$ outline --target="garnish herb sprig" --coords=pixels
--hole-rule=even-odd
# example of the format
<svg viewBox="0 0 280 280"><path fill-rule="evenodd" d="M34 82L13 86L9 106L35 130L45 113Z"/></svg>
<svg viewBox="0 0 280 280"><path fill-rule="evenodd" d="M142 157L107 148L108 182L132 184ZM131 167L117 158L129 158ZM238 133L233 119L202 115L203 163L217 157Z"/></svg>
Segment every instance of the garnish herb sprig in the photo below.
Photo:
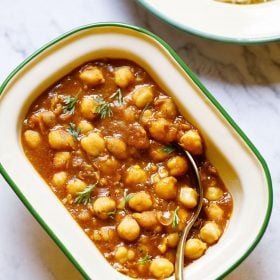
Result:
<svg viewBox="0 0 280 280"><path fill-rule="evenodd" d="M147 252L144 257L139 258L138 263L138 264L143 265L151 261L152 260L152 256L150 256Z"/></svg>
<svg viewBox="0 0 280 280"><path fill-rule="evenodd" d="M78 97L76 96L65 96L63 100L64 105L63 109L63 113L66 114L68 114L73 115L75 111L75 107L78 100Z"/></svg>
<svg viewBox="0 0 280 280"><path fill-rule="evenodd" d="M124 193L124 209L126 210L127 205L130 199L132 198L133 194L132 193L128 194L127 193L127 188Z"/></svg>
<svg viewBox="0 0 280 280"><path fill-rule="evenodd" d="M70 122L69 125L70 126L66 129L67 131L68 132L76 139L78 140L80 135L80 129L77 127L76 126L74 123Z"/></svg>
<svg viewBox="0 0 280 280"><path fill-rule="evenodd" d="M119 106L123 105L124 101L121 89L119 88L111 97L112 99L117 98L117 101Z"/></svg>
<svg viewBox="0 0 280 280"><path fill-rule="evenodd" d="M102 118L100 119L105 119L107 117L111 117L113 113L111 108L111 104L103 99L99 97L97 98L95 98L95 100L98 104L96 111L96 113Z"/></svg>
<svg viewBox="0 0 280 280"><path fill-rule="evenodd" d="M160 150L165 153L169 154L175 151L176 151L176 147L172 146L165 146L160 149Z"/></svg>
<svg viewBox="0 0 280 280"><path fill-rule="evenodd" d="M172 222L172 228L176 228L178 226L179 222L179 220L180 220L178 215L179 207L180 206L177 206L174 212Z"/></svg>
<svg viewBox="0 0 280 280"><path fill-rule="evenodd" d="M91 193L95 187L96 187L97 183L89 185L82 191L76 193L76 198L74 199L74 203L87 205L89 202L91 198Z"/></svg>

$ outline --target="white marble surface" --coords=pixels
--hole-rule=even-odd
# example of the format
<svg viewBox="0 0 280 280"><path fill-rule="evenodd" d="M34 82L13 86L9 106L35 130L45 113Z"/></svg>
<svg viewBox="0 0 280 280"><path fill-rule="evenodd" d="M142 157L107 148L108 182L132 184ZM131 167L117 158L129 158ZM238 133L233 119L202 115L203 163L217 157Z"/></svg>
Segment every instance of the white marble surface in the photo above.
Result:
<svg viewBox="0 0 280 280"><path fill-rule="evenodd" d="M176 49L178 53L198 76L249 137L266 159L272 175L274 190L274 209L269 226L262 240L252 254L233 272L226 279L256 280L263 279L269 280L279 279L280 271L279 261L280 257L280 192L279 188L280 178L280 171L279 167L280 153L280 43L268 44L256 46L240 46L210 41L192 36L176 30L156 19L137 5L134 1L126 0L84 0L78 1L58 0L0 0L0 79L1 83L14 67L39 47L55 37L75 27L89 23L103 21L119 21L146 27L163 38ZM79 274L57 247L28 212L4 180L0 176L0 279L25 280L30 279L82 279Z"/></svg>

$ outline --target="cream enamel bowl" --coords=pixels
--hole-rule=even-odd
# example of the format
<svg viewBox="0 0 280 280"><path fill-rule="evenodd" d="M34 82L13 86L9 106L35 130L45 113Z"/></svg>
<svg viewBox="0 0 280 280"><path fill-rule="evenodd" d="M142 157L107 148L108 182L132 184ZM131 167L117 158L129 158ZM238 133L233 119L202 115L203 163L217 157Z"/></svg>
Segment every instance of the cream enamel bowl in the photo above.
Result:
<svg viewBox="0 0 280 280"><path fill-rule="evenodd" d="M179 29L193 34L199 36L215 40L226 42L247 44L256 43L260 43L276 41L280 41L279 15L280 7L280 0L270 0L264 3L252 4L245 4L241 5L226 3L222 0L174 0L170 1L152 0L139 0L140 5L141 4L152 13L164 21Z"/></svg>
<svg viewBox="0 0 280 280"><path fill-rule="evenodd" d="M215 279L224 276L237 266L254 248L262 236L268 223L272 206L272 189L269 172L264 160L244 134L223 109L169 46L159 38L145 30L121 24L101 23L82 27L65 34L42 48L17 67L1 86L0 113L0 130L6 132L0 139L0 149L1 173L25 205L86 279L103 279L106 272L106 279L127 279L129 278L113 269L78 225L25 157L20 140L20 131L23 118L34 99L45 89L76 67L88 61L105 57L130 59L144 67L161 87L174 98L183 115L200 129L205 140L208 158L217 168L227 187L233 196L234 208L231 220L218 244L210 248L204 256L187 267L184 272L186 279Z"/></svg>

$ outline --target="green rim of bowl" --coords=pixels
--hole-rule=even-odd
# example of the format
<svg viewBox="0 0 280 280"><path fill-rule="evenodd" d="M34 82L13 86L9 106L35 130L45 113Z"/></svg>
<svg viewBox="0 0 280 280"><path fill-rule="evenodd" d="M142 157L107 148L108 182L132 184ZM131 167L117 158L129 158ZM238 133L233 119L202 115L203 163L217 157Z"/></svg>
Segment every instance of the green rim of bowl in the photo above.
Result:
<svg viewBox="0 0 280 280"><path fill-rule="evenodd" d="M205 39L209 39L226 43L246 44L248 45L252 44L256 44L276 42L280 41L280 32L278 36L269 37L251 38L242 38L230 37L216 35L198 30L191 27L183 24L165 15L160 12L155 8L146 0L138 0L138 3L142 5L142 7L146 8L148 11L160 19L164 22L180 30Z"/></svg>
<svg viewBox="0 0 280 280"><path fill-rule="evenodd" d="M87 29L103 27L119 27L136 31L151 37L163 46L166 50L177 62L184 70L210 101L220 112L228 122L246 143L259 161L263 168L266 178L269 197L268 198L268 205L263 223L255 239L241 258L234 263L217 278L221 279L231 272L235 268L249 255L256 246L262 237L267 227L271 214L273 202L272 182L268 167L264 159L256 148L248 138L228 114L225 110L199 80L196 76L170 46L162 39L149 31L145 29L121 23L102 22L102 23L89 24L72 30L49 42L23 61L20 65L15 68L4 81L0 87L0 97L5 88L10 81L25 65L42 52L48 48L71 35ZM0 172L16 194L29 211L68 258L79 271L85 279L91 279L90 277L72 255L68 249L37 212L22 193L20 189L13 181L0 162Z"/></svg>

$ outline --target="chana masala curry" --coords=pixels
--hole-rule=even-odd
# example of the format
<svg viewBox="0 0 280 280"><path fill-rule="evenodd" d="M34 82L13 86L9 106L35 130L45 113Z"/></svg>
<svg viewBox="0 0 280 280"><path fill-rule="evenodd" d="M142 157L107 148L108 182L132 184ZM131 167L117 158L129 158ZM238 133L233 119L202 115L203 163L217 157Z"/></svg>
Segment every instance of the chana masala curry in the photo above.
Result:
<svg viewBox="0 0 280 280"><path fill-rule="evenodd" d="M225 187L216 170L206 158L203 140L198 130L181 115L173 100L158 86L144 69L131 61L110 59L103 59L90 62L78 68L57 82L38 97L31 106L22 125L22 143L25 154L39 173L111 265L120 272L134 278L148 279L153 278L161 279L171 276L174 272L176 249L181 232L194 212L198 202L195 179L191 166L184 154L174 143L179 143L181 147L192 154L199 168L204 190L203 209L189 236L185 246L185 266L204 255L208 247L218 242L229 220L232 210L232 197Z"/></svg>

